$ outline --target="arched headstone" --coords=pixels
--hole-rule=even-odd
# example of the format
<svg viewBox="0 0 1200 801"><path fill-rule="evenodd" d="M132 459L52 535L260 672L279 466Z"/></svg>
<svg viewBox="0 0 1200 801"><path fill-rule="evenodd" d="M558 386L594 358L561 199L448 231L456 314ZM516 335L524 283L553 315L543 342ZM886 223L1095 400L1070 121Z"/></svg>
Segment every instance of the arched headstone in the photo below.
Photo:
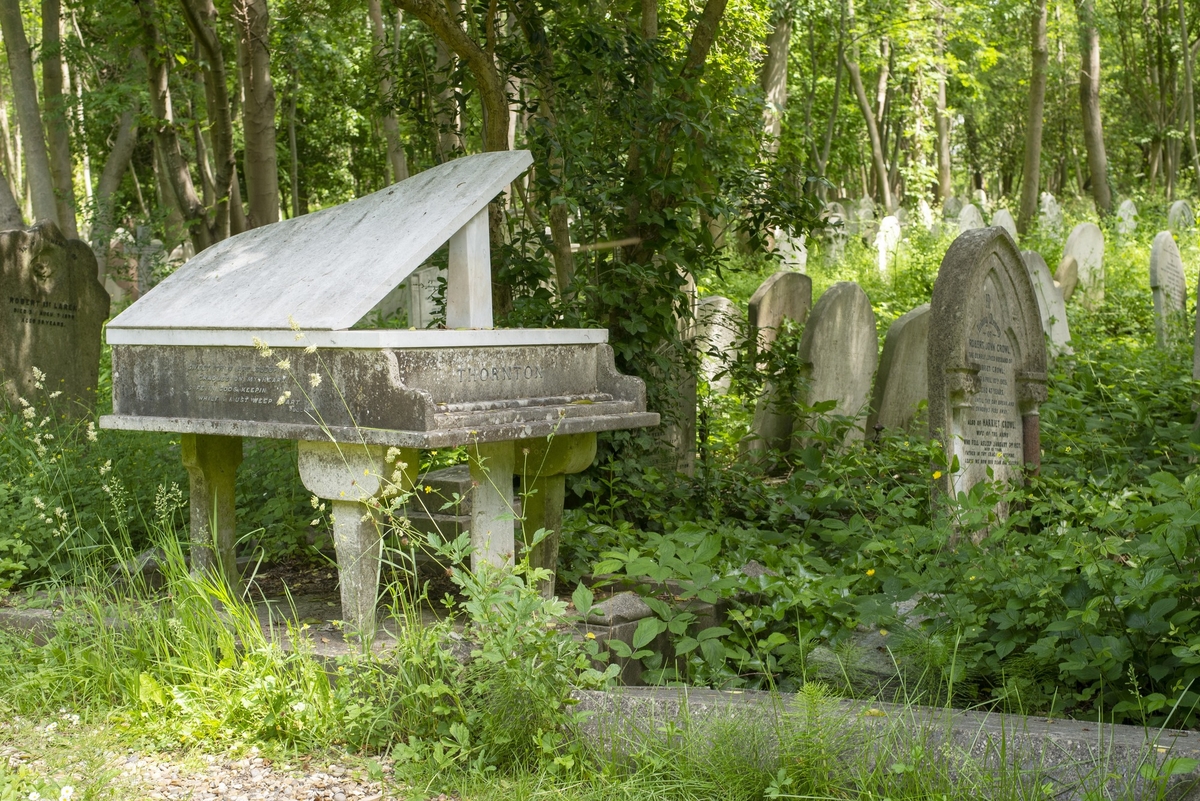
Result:
<svg viewBox="0 0 1200 801"><path fill-rule="evenodd" d="M1163 231L1157 234L1152 244L1149 269L1155 315L1157 343L1159 347L1167 347L1178 329L1179 323L1187 304L1186 282L1181 256L1171 231Z"/></svg>
<svg viewBox="0 0 1200 801"><path fill-rule="evenodd" d="M1168 229L1176 233L1189 231L1195 226L1195 219L1193 211L1187 201L1183 200L1177 200L1170 205L1168 212Z"/></svg>
<svg viewBox="0 0 1200 801"><path fill-rule="evenodd" d="M1054 196L1047 191L1040 194L1039 227L1046 233L1056 238L1061 236L1063 224L1063 217L1061 209Z"/></svg>
<svg viewBox="0 0 1200 801"><path fill-rule="evenodd" d="M918 202L918 218L923 228L927 231L932 231L935 224L934 212L925 198L921 198Z"/></svg>
<svg viewBox="0 0 1200 801"><path fill-rule="evenodd" d="M942 261L932 294L929 336L929 423L931 437L941 443L947 460L935 482L940 491L956 496L991 476L999 482L1021 482L1023 465L1041 463L1038 406L1046 397L1046 348L1037 302L1025 265L1011 238L997 227L965 232L954 241ZM1008 510L998 507L997 513L1003 517Z"/></svg>
<svg viewBox="0 0 1200 801"><path fill-rule="evenodd" d="M1088 222L1077 225L1071 232L1064 247L1064 257L1068 255L1075 257L1078 268L1078 289L1080 293L1080 302L1086 309L1094 309L1104 304L1105 278L1103 259L1105 246L1103 233L1096 224Z"/></svg>
<svg viewBox="0 0 1200 801"><path fill-rule="evenodd" d="M1018 236L1016 223L1011 213L1008 209L1000 209L992 216L991 225L1000 227L1008 232L1016 243Z"/></svg>
<svg viewBox="0 0 1200 801"><path fill-rule="evenodd" d="M963 202L954 196L950 196L945 199L943 203L943 218L949 220L957 220L962 210L963 206Z"/></svg>
<svg viewBox="0 0 1200 801"><path fill-rule="evenodd" d="M800 324L804 323L812 304L812 280L806 275L794 272L781 271L772 275L761 284L750 299L748 318L753 345L758 353L767 350L775 340L783 320L788 319Z"/></svg>
<svg viewBox="0 0 1200 801"><path fill-rule="evenodd" d="M1037 301L1043 327L1048 339L1048 356L1053 359L1063 355L1072 355L1066 307L1060 290L1052 278L1045 260L1039 253L1027 250L1021 252Z"/></svg>
<svg viewBox="0 0 1200 801"><path fill-rule="evenodd" d="M1061 260L1055 274L1054 279L1062 296L1064 303L1070 300L1078 284L1078 263L1074 256L1066 255Z"/></svg>
<svg viewBox="0 0 1200 801"><path fill-rule="evenodd" d="M894 321L887 331L872 394L871 410L867 419L866 432L871 438L878 429L906 430L916 422L919 404L928 399L928 337L930 304L926 303L915 308Z"/></svg>
<svg viewBox="0 0 1200 801"><path fill-rule="evenodd" d="M980 210L973 204L967 204L962 209L958 216L958 224L960 233L965 231L978 229L984 227L984 222Z"/></svg>
<svg viewBox="0 0 1200 801"><path fill-rule="evenodd" d="M701 371L710 384L710 388L717 394L726 394L730 386L730 377L726 371L735 354L741 348L744 316L740 308L730 299L720 296L706 296L699 301L696 313L696 345L701 355Z"/></svg>
<svg viewBox="0 0 1200 801"><path fill-rule="evenodd" d="M1133 233L1137 227L1137 223L1138 211L1135 203L1130 199L1126 199L1120 203L1117 212L1117 229L1118 233L1124 236Z"/></svg>

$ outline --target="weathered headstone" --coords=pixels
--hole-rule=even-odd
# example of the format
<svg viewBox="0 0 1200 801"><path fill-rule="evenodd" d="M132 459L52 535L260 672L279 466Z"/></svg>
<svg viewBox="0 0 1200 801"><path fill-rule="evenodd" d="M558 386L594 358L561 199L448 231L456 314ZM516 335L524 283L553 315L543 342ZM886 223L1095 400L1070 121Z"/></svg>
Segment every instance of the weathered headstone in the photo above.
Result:
<svg viewBox="0 0 1200 801"><path fill-rule="evenodd" d="M961 200L954 196L948 196L943 203L943 217L947 220L957 220L963 208L963 204Z"/></svg>
<svg viewBox="0 0 1200 801"><path fill-rule="evenodd" d="M1105 245L1103 233L1096 224L1088 222L1077 225L1071 232L1064 247L1064 257L1068 255L1075 257L1078 268L1078 289L1080 293L1080 302L1086 309L1094 309L1104 304L1105 280L1103 259Z"/></svg>
<svg viewBox="0 0 1200 801"><path fill-rule="evenodd" d="M811 307L812 281L807 275L795 272L781 271L774 274L761 284L750 299L748 318L752 348L761 353L768 349L775 340L783 320L788 318L799 324L803 324Z"/></svg>
<svg viewBox="0 0 1200 801"><path fill-rule="evenodd" d="M806 268L808 255L805 235L792 236L779 227L774 230L774 249L780 256L781 266L785 269L803 272Z"/></svg>
<svg viewBox="0 0 1200 801"><path fill-rule="evenodd" d="M1170 205L1168 212L1168 229L1177 233L1191 230L1195 224L1195 219L1194 214L1189 204L1184 200L1177 200Z"/></svg>
<svg viewBox="0 0 1200 801"><path fill-rule="evenodd" d="M739 307L730 299L720 296L707 296L700 300L696 314L696 345L701 355L701 372L708 381L713 392L724 395L728 392L731 380L727 369L733 357L741 347L745 317Z"/></svg>
<svg viewBox="0 0 1200 801"><path fill-rule="evenodd" d="M962 209L958 216L958 224L960 233L965 231L978 229L984 227L984 222L980 210L973 204L967 204Z"/></svg>
<svg viewBox="0 0 1200 801"><path fill-rule="evenodd" d="M1043 327L1048 339L1047 345L1049 358L1054 359L1060 356L1073 354L1065 305L1060 289L1054 282L1044 258L1038 252L1025 250L1021 252L1037 301Z"/></svg>
<svg viewBox="0 0 1200 801"><path fill-rule="evenodd" d="M926 303L910 311L893 322L886 335L872 394L871 410L867 419L866 432L869 438L882 429L906 430L916 422L919 404L928 399L928 334L930 305Z"/></svg>
<svg viewBox="0 0 1200 801"><path fill-rule="evenodd" d="M918 218L923 228L927 231L932 231L935 224L935 218L934 213L928 202L925 198L921 198L918 202Z"/></svg>
<svg viewBox="0 0 1200 801"><path fill-rule="evenodd" d="M1064 303L1070 300L1078 284L1078 263L1074 256L1066 255L1061 260L1055 274L1054 279L1062 296Z"/></svg>
<svg viewBox="0 0 1200 801"><path fill-rule="evenodd" d="M973 191L972 194L972 202L979 208L981 212L986 212L990 210L991 206L986 191L981 188Z"/></svg>
<svg viewBox="0 0 1200 801"><path fill-rule="evenodd" d="M835 263L841 259L844 253L845 245L856 226L850 218L844 204L838 201L833 201L827 204L823 213L823 219L829 224L822 233L824 244L823 253L827 261Z"/></svg>
<svg viewBox="0 0 1200 801"><path fill-rule="evenodd" d="M901 238L901 226L897 217L889 215L882 220L875 238L875 245L877 253L877 266L880 274L886 274L895 259Z"/></svg>
<svg viewBox="0 0 1200 801"><path fill-rule="evenodd" d="M1126 199L1120 203L1117 212L1117 229L1118 233L1124 236L1131 234L1137 229L1137 223L1138 211L1135 203L1130 199Z"/></svg>
<svg viewBox="0 0 1200 801"><path fill-rule="evenodd" d="M65 238L54 223L44 222L28 229L17 229L0 232L0 304L0 383L9 402L17 403L19 397L34 403L39 383L47 393L63 393L53 403L57 413L79 418L93 412L101 349L101 328L109 313L110 297L97 278L97 263L90 246L79 240ZM34 374L35 367L45 377L39 380Z"/></svg>
<svg viewBox="0 0 1200 801"><path fill-rule="evenodd" d="M1180 252L1170 231L1161 231L1153 240L1150 259L1150 282L1156 319L1156 337L1159 348L1168 346L1182 328L1180 324L1187 304L1186 281Z"/></svg>
<svg viewBox="0 0 1200 801"><path fill-rule="evenodd" d="M1003 482L1020 482L1025 463L1040 464L1038 405L1046 396L1046 348L1035 294L1022 258L1011 238L995 227L965 232L954 241L943 260L933 289L929 335L929 423L931 436L942 445L947 460L935 482L940 491L955 496L990 478ZM1003 517L1008 511L1000 507L996 512Z"/></svg>
<svg viewBox="0 0 1200 801"><path fill-rule="evenodd" d="M798 354L808 386L804 401L809 407L826 401L836 401L831 414L854 417L866 410L870 396L872 380L878 360L878 338L874 313L867 295L855 282L839 282L825 291L811 311L798 350ZM864 429L857 424L847 435L846 442L864 440ZM797 429L803 428L803 422L797 421Z"/></svg>
<svg viewBox="0 0 1200 801"><path fill-rule="evenodd" d="M1063 216L1061 209L1054 196L1048 192L1043 192L1040 196L1039 225L1043 232L1056 238L1062 236Z"/></svg>
<svg viewBox="0 0 1200 801"><path fill-rule="evenodd" d="M857 223L857 233L867 243L872 241L877 230L876 214L877 210L875 202L868 196L863 196L856 205L855 215Z"/></svg>
<svg viewBox="0 0 1200 801"><path fill-rule="evenodd" d="M1016 223L1011 213L1008 209L1000 209L992 216L991 225L1000 227L1007 231L1016 243L1018 237L1018 233Z"/></svg>

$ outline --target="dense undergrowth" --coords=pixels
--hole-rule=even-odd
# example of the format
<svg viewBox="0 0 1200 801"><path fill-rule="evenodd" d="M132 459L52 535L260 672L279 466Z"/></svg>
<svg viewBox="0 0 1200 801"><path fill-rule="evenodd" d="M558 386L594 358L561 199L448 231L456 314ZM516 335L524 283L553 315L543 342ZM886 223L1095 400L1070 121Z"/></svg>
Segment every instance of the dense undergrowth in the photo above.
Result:
<svg viewBox="0 0 1200 801"><path fill-rule="evenodd" d="M1200 670L1200 479L1196 475L1190 329L1169 350L1156 350L1147 269L1153 219L1144 219L1136 236L1109 235L1107 304L1096 313L1069 306L1075 357L1056 363L1041 412L1042 468L1023 488L979 486L946 517L931 514L930 484L940 459L921 431L881 432L860 448L840 445L850 421L799 408L814 421L807 446L754 463L736 458L763 382L795 375L796 328L783 331L764 371L736 359L725 364L734 388L724 397L701 388L700 457L694 478L663 474L621 446L573 483L559 568L560 587L603 574L640 582L657 617L645 622L645 639L669 631L680 658L666 662L645 651L646 677L663 682L814 692L816 676L846 694L863 632L882 634L904 678L908 700L1082 716L1149 725L1196 725ZM648 765L689 764L676 752L601 770L572 737L569 687L603 682L591 665L594 652L562 635L573 619L565 602L539 600L519 574L453 574L460 595L456 623L475 633L473 658L455 661L442 646L448 630L414 627L388 661L366 656L345 659L333 684L309 654L284 652L261 636L252 612L219 586L187 577L177 535L183 507L177 437L69 428L57 421L48 394L8 412L0 447L0 581L15 588L83 585L44 648L7 635L0 643L0 708L33 713L65 704L119 720L159 744L272 742L286 748L347 747L391 754L420 766L513 774L533 765L578 782L578 796L631 793ZM290 443L254 443L238 474L242 545L273 557L304 552L313 521ZM890 275L877 275L871 250L853 240L837 265L826 264L815 246L808 266L816 295L837 280L859 280L873 300L881 337L892 320L928 299L948 238L920 233L906 242ZM113 593L104 567L156 543L175 559L169 603L150 607L143 592ZM722 272L700 277L700 290L745 299L773 265L731 253ZM680 598L720 603L730 611L723 625L697 631L695 615L658 594L662 581L672 581ZM788 797L803 777L771 768L744 797ZM1192 232L1179 238L1192 287L1200 249ZM836 653L845 681L821 671L817 650ZM690 797L733 797L706 793L700 774L680 778ZM393 597L402 616L420 601L397 589ZM883 778L865 774L848 783L876 792ZM452 463L457 453L431 454L422 469ZM1062 245L1033 239L1051 265ZM1012 513L1000 521L990 511L1002 495ZM747 575L738 569L752 561L766 569Z"/></svg>

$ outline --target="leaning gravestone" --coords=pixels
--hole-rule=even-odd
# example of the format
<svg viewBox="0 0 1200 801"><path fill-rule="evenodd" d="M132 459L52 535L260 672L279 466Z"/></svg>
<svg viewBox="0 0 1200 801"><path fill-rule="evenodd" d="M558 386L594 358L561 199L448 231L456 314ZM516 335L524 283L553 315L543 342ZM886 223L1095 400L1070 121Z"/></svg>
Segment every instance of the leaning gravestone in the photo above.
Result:
<svg viewBox="0 0 1200 801"><path fill-rule="evenodd" d="M949 220L957 220L963 208L963 202L954 196L950 196L945 199L943 203L943 218Z"/></svg>
<svg viewBox="0 0 1200 801"><path fill-rule="evenodd" d="M1008 209L1000 209L992 217L991 225L1003 228L1008 232L1015 242L1018 237L1018 233L1016 223L1011 213Z"/></svg>
<svg viewBox="0 0 1200 801"><path fill-rule="evenodd" d="M875 238L875 245L877 252L877 266L880 274L885 275L894 261L901 237L901 226L898 217L889 215L883 218Z"/></svg>
<svg viewBox="0 0 1200 801"><path fill-rule="evenodd" d="M967 204L962 209L958 217L958 224L960 233L965 231L978 229L984 227L984 223L981 212L974 204Z"/></svg>
<svg viewBox="0 0 1200 801"><path fill-rule="evenodd" d="M1054 277L1055 282L1058 286L1064 302L1069 301L1078 284L1078 263L1074 256L1066 255L1061 260Z"/></svg>
<svg viewBox="0 0 1200 801"><path fill-rule="evenodd" d="M812 282L809 276L795 272L779 271L763 282L750 299L748 319L750 330L750 345L758 353L765 352L775 340L783 320L788 319L803 325L812 304Z"/></svg>
<svg viewBox="0 0 1200 801"><path fill-rule="evenodd" d="M919 404L928 399L928 337L930 304L926 303L910 311L893 322L886 335L872 394L871 410L867 418L866 431L869 437L881 430L908 430L916 421Z"/></svg>
<svg viewBox="0 0 1200 801"><path fill-rule="evenodd" d="M43 222L31 228L0 231L0 301L4 306L0 318L0 383L9 402L18 403L19 397L34 403L40 382L47 393L63 393L53 402L57 413L76 418L90 415L94 406L101 350L101 329L110 309L110 297L97 278L98 266L91 248L83 241L65 238L54 223ZM41 380L35 379L35 368L45 375Z"/></svg>
<svg viewBox="0 0 1200 801"><path fill-rule="evenodd" d="M1177 233L1191 230L1195 224L1195 220L1193 212L1189 204L1184 200L1177 200L1170 205L1168 213L1168 229Z"/></svg>
<svg viewBox="0 0 1200 801"><path fill-rule="evenodd" d="M723 395L729 392L731 378L727 371L730 361L740 348L745 318L738 306L728 298L717 296L708 296L700 300L696 313L696 345L701 355L701 371L714 393Z"/></svg>
<svg viewBox="0 0 1200 801"><path fill-rule="evenodd" d="M1063 222L1063 215L1061 209L1054 196L1047 191L1040 194L1039 226L1042 231L1056 238L1061 237Z"/></svg>
<svg viewBox="0 0 1200 801"><path fill-rule="evenodd" d="M1125 236L1131 234L1136 230L1137 224L1138 211L1134 201L1127 199L1120 203L1117 212L1117 230L1120 235Z"/></svg>
<svg viewBox="0 0 1200 801"><path fill-rule="evenodd" d="M1093 310L1104 304L1105 278L1103 260L1105 244L1102 231L1096 224L1088 222L1077 225L1070 234L1064 247L1063 256L1074 256L1078 267L1078 289L1080 293L1080 304L1089 310Z"/></svg>
<svg viewBox="0 0 1200 801"><path fill-rule="evenodd" d="M855 282L840 282L829 288L820 298L810 313L798 350L798 355L807 384L804 402L810 407L822 402L835 401L832 414L855 417L867 407L878 357L878 338L874 313L867 295ZM864 430L856 425L847 435L846 442L863 441ZM797 421L796 429L802 428L803 422Z"/></svg>
<svg viewBox="0 0 1200 801"><path fill-rule="evenodd" d="M806 269L808 254L805 235L793 236L789 234L781 228L776 228L773 233L775 250L780 256L780 263L784 269L802 272Z"/></svg>
<svg viewBox="0 0 1200 801"><path fill-rule="evenodd" d="M943 260L932 292L928 358L930 436L942 444L947 462L935 480L939 491L955 497L983 481L1020 482L1025 463L1040 464L1038 404L1046 398L1046 347L1036 297L1022 258L1011 238L997 227L965 232L954 241ZM997 515L1006 516L1006 508L997 508Z"/></svg>
<svg viewBox="0 0 1200 801"><path fill-rule="evenodd" d="M1181 256L1171 231L1162 231L1156 235L1152 245L1150 260L1150 284L1155 312L1157 343L1160 348L1166 348L1174 338L1187 303L1186 283Z"/></svg>
<svg viewBox="0 0 1200 801"><path fill-rule="evenodd" d="M1048 355L1050 359L1073 354L1065 305L1061 291L1052 278L1044 258L1038 252L1025 250L1021 252L1037 301L1043 327L1048 339Z"/></svg>

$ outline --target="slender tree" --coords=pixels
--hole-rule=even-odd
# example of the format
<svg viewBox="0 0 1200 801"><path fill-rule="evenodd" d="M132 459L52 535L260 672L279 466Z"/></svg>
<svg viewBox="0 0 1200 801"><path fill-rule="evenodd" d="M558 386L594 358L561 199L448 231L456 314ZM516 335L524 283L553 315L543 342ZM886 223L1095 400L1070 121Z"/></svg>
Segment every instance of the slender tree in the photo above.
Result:
<svg viewBox="0 0 1200 801"><path fill-rule="evenodd" d="M25 35L19 0L0 0L0 31L3 35L13 86L13 92L25 155L26 169L32 199L33 215L37 220L50 220L60 225L49 158L38 100L29 43Z"/></svg>
<svg viewBox="0 0 1200 801"><path fill-rule="evenodd" d="M760 84L764 94L766 103L764 122L766 146L773 152L778 149L784 113L788 96L788 63L793 25L793 14L789 0L784 0L776 5L772 21L772 28L766 39L766 54L760 76Z"/></svg>
<svg viewBox="0 0 1200 801"><path fill-rule="evenodd" d="M390 65L385 63L388 42L384 25L380 0L369 0L368 4L369 14L376 46L376 59L379 72L379 90L382 102L386 105L392 102L393 88ZM382 114L382 126L384 131L389 163L394 181L400 181L408 178L408 168L404 149L401 141L399 125L395 114L388 108Z"/></svg>
<svg viewBox="0 0 1200 801"><path fill-rule="evenodd" d="M244 98L242 113L245 148L244 167L249 205L248 228L278 222L280 199L278 181L275 117L276 107L275 94L270 71L269 26L268 0L233 0L233 12L239 35L239 63Z"/></svg>
<svg viewBox="0 0 1200 801"><path fill-rule="evenodd" d="M1026 233L1037 211L1040 185L1040 165L1044 119L1044 106L1048 75L1047 0L1036 0L1033 9L1031 28L1031 72L1029 96L1029 111L1027 121L1022 190L1017 226L1020 233Z"/></svg>
<svg viewBox="0 0 1200 801"><path fill-rule="evenodd" d="M42 40L40 52L43 84L42 107L49 148L48 153L60 228L69 237L77 237L72 159L68 113L68 100L64 93L64 69L62 57L61 14L60 0L42 0Z"/></svg>
<svg viewBox="0 0 1200 801"><path fill-rule="evenodd" d="M1100 106L1100 74L1101 68L1099 31L1095 20L1095 0L1077 0L1076 7L1079 24L1081 58L1080 81L1080 103L1091 188L1097 211L1103 216L1112 213L1112 194L1107 172L1108 168Z"/></svg>

